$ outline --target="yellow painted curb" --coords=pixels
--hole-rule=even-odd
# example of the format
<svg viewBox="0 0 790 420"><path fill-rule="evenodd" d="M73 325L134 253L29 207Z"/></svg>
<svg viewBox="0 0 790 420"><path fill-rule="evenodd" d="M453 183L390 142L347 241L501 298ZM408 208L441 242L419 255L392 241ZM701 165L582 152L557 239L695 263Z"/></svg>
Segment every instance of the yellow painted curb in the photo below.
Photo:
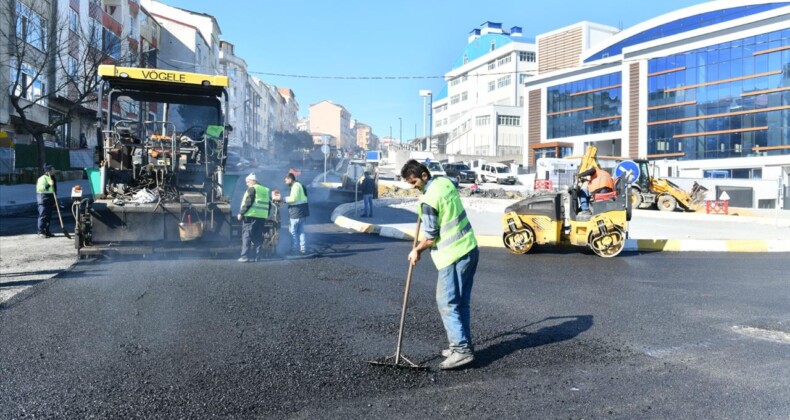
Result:
<svg viewBox="0 0 790 420"><path fill-rule="evenodd" d="M676 240L637 240L637 249L641 251L672 251L676 252L681 250L680 241Z"/></svg>
<svg viewBox="0 0 790 420"><path fill-rule="evenodd" d="M767 241L761 240L733 240L731 241L726 241L726 248L728 252L765 252L769 251L769 247Z"/></svg>

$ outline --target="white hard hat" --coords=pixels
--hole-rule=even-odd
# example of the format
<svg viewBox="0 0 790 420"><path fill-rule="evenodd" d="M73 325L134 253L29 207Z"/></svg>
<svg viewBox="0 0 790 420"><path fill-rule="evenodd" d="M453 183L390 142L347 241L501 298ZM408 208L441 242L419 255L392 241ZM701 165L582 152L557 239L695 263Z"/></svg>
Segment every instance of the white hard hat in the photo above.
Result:
<svg viewBox="0 0 790 420"><path fill-rule="evenodd" d="M251 173L246 177L246 181L250 181L250 180L258 182L257 181L257 177L255 173Z"/></svg>

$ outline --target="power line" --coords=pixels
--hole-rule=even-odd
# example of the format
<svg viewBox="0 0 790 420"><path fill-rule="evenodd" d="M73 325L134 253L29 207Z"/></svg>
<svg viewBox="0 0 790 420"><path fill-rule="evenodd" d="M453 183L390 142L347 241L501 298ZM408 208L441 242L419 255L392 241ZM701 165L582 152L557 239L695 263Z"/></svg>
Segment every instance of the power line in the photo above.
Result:
<svg viewBox="0 0 790 420"><path fill-rule="evenodd" d="M257 71L247 71L248 74L293 78L310 79L335 80L401 80L424 79L444 79L448 81L456 79L464 76L471 77L477 77L496 76L518 74L527 74L531 72L537 72L538 68L534 70L522 71L493 72L481 74L470 74L466 73L453 77L448 77L444 75L395 75L389 76L385 75L373 76L363 76L321 75L312 75L300 74L280 73ZM541 71L550 71L568 69L584 69L594 67L600 65L597 63L586 63L580 66L574 67L540 68Z"/></svg>

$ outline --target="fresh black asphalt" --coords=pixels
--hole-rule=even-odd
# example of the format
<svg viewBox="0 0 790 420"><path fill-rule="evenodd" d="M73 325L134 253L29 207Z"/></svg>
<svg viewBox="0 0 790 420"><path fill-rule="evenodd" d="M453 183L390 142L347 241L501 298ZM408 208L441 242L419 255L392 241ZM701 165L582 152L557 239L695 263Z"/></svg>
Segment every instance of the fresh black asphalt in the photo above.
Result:
<svg viewBox="0 0 790 420"><path fill-rule="evenodd" d="M514 257L499 249L483 249L473 294L473 327L478 357L469 370L440 372L438 352L447 344L434 301L435 271L427 257L415 270L403 350L406 356L431 368L426 371L379 367L366 363L394 353L410 243L343 231L328 221L334 204L314 195L308 237L319 258L240 264L235 259L165 258L101 260L81 263L53 280L41 283L0 306L0 418L605 418L787 418L790 413L790 343L756 339L733 331L739 325L790 334L790 263L783 254L626 254L608 260L578 250L536 249L534 254Z"/></svg>

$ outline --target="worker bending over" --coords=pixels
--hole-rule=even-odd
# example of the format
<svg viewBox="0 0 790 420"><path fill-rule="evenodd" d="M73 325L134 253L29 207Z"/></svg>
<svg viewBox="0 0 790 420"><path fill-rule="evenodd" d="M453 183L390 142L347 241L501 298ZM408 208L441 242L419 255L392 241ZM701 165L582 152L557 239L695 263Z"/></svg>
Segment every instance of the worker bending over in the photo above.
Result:
<svg viewBox="0 0 790 420"><path fill-rule="evenodd" d="M437 305L448 337L449 347L440 353L446 358L440 365L440 369L453 369L466 365L474 360L473 348L470 327L470 304L472 287L479 258L479 252L475 236L455 185L446 177L432 178L427 167L415 160L410 160L401 168L401 178L423 193L419 201L418 212L422 221L424 237L411 251L407 257L413 266L419 261L421 253L427 249L431 249L431 256L438 271L436 294Z"/></svg>

